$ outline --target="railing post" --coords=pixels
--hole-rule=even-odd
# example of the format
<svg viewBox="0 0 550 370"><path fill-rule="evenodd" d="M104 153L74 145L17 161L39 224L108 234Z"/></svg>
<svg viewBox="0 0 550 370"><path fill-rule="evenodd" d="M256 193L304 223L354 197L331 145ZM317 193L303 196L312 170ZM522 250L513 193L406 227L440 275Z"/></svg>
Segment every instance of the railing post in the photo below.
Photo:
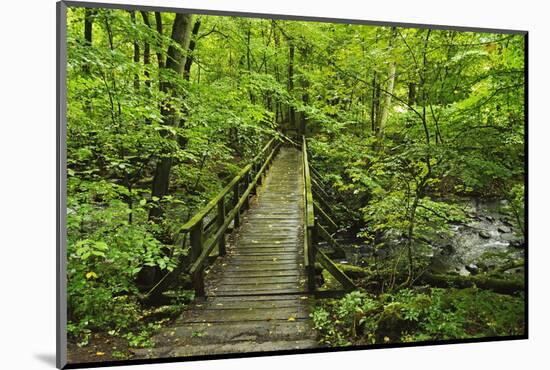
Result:
<svg viewBox="0 0 550 370"><path fill-rule="evenodd" d="M218 227L221 228L223 225L225 221L225 204L223 196L218 203L217 222ZM225 235L222 235L219 241L219 255L222 256L226 254L225 241Z"/></svg>
<svg viewBox="0 0 550 370"><path fill-rule="evenodd" d="M250 171L248 176L249 180L248 180L250 184L251 182L254 177L258 172L258 167L257 162L255 162L252 167L251 171ZM260 183L261 179L261 175L259 181L255 184L250 194L257 195L257 185Z"/></svg>
<svg viewBox="0 0 550 370"><path fill-rule="evenodd" d="M191 259L194 263L202 253L203 245L203 221L202 219L190 230L191 252ZM202 298L205 294L204 283L204 272L203 268L201 268L193 274L192 278L193 284L195 291L195 295Z"/></svg>
<svg viewBox="0 0 550 370"><path fill-rule="evenodd" d="M250 175L250 170L244 177L245 181L244 186L245 184L244 188L247 189L251 182ZM249 209L249 196L247 196L244 203L244 209L247 210Z"/></svg>
<svg viewBox="0 0 550 370"><path fill-rule="evenodd" d="M239 201L239 189L240 181L236 183L235 184L233 190L233 207L236 207ZM234 229L238 228L240 225L240 210L237 210L236 214L234 218Z"/></svg>
<svg viewBox="0 0 550 370"><path fill-rule="evenodd" d="M255 170L256 173L260 173L259 172L261 168L261 164L263 163L264 158L262 158L262 162L259 162L255 164L256 169ZM260 185L262 184L263 176L263 172L258 178L258 185Z"/></svg>
<svg viewBox="0 0 550 370"><path fill-rule="evenodd" d="M315 291L315 258L316 242L315 227L308 227L306 232L308 233L307 239L308 243L308 258L310 262L307 268L308 280L308 291L312 293Z"/></svg>

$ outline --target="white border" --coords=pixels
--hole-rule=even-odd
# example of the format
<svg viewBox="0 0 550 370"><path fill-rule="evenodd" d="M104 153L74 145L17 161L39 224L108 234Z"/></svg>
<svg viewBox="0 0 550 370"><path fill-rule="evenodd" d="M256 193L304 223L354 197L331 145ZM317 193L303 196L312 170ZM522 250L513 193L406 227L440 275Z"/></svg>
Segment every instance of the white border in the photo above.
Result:
<svg viewBox="0 0 550 370"><path fill-rule="evenodd" d="M53 368L55 348L55 44L55 0L12 0L3 4L3 19L0 23L2 42L0 77L3 95L0 143L2 211L0 242L2 249L2 300L0 316L2 323L2 368ZM549 103L549 51L548 12L542 1L475 0L435 1L412 0L370 1L271 0L262 2L250 0L127 0L133 4L355 19L528 30L530 43L530 129L530 340L520 341L470 344L255 358L172 364L143 365L139 368L179 369L183 367L197 369L239 368L250 369L279 369L287 367L327 369L346 367L388 369L399 367L410 369L469 369L486 368L509 369L544 367L550 332L547 264L550 260L550 246L544 233L550 208L547 193L548 166L546 161L549 129L547 107Z"/></svg>

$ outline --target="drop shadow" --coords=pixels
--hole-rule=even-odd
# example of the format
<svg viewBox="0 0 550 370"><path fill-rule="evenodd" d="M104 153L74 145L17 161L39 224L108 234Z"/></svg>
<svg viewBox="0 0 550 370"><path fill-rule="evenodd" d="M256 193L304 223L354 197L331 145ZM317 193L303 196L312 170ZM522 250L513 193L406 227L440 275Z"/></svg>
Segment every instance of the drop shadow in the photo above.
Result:
<svg viewBox="0 0 550 370"><path fill-rule="evenodd" d="M56 367L56 356L55 354L47 353L42 353L40 354L34 354L34 358L38 359L39 360L44 363L53 367Z"/></svg>

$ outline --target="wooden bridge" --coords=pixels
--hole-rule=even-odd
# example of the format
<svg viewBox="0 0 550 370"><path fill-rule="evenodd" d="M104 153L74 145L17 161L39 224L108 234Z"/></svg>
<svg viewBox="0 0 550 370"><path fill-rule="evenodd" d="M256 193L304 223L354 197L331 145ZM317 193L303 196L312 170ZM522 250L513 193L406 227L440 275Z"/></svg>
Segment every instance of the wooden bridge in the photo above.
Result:
<svg viewBox="0 0 550 370"><path fill-rule="evenodd" d="M339 247L331 235L337 228L319 176L312 173L308 160L306 139L302 138L301 146L288 138L284 143L273 138L254 159L213 199L180 229L190 243L190 260L183 264L170 275L177 275L186 271L191 275L197 299L171 327L163 329L155 338L156 348L137 352L142 357L173 357L248 352L289 350L318 347L315 332L310 323L310 308L318 290L316 284L315 261L330 272L342 285L342 291L354 289L353 283L316 245L318 240L323 239L335 248ZM170 286L168 277L156 286L157 293Z"/></svg>

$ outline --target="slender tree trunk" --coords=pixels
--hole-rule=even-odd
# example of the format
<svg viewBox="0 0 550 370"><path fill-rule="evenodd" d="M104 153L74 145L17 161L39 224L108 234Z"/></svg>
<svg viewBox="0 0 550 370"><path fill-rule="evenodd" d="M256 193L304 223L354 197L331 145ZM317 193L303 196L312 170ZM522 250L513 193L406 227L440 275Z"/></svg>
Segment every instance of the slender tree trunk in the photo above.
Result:
<svg viewBox="0 0 550 370"><path fill-rule="evenodd" d="M137 40L134 40L133 44L134 54L133 60L136 64L140 62L140 49L139 44ZM137 72L134 77L134 90L139 91L139 75ZM130 11L131 20L134 25L136 24L136 20L135 11Z"/></svg>
<svg viewBox="0 0 550 370"><path fill-rule="evenodd" d="M84 23L84 44L88 47L92 47L93 31L93 19L94 11L93 9L85 8ZM92 103L90 98L86 97L84 103L86 111L90 114L92 110ZM85 75L90 75L90 66L88 63L84 63L82 68Z"/></svg>
<svg viewBox="0 0 550 370"><path fill-rule="evenodd" d="M409 82L408 87L408 105L410 106L414 106L412 105L416 104L416 83L412 82Z"/></svg>
<svg viewBox="0 0 550 370"><path fill-rule="evenodd" d="M184 78L189 82L191 69L193 61L193 53L195 49L196 45L196 40L201 24L201 20L197 19L194 24L188 50L188 54L186 58L184 69Z"/></svg>
<svg viewBox="0 0 550 370"><path fill-rule="evenodd" d="M383 136L384 130L387 120L391 103L392 96L394 88L395 81L396 75L396 64L394 58L390 58L391 60L389 70L389 79L388 84L386 89L387 93L385 94L384 103L382 106L382 110L380 119L379 123L378 136L381 137ZM392 29L392 35L389 44L389 48L391 52L393 41L396 36L396 29L394 26Z"/></svg>
<svg viewBox="0 0 550 370"><path fill-rule="evenodd" d="M157 33L161 36L163 35L163 27L162 16L160 12L155 12L155 20ZM161 40L161 44L156 53L157 57L158 64L159 70L165 66L163 52L163 47L162 42Z"/></svg>
<svg viewBox="0 0 550 370"><path fill-rule="evenodd" d="M93 9L87 8L85 8L84 23L84 36L85 44L89 46L93 45L92 44L93 24L93 17L95 13Z"/></svg>
<svg viewBox="0 0 550 370"><path fill-rule="evenodd" d="M386 124L388 116L391 103L392 96L389 94L393 94L394 87L395 81L396 70L396 66L395 62L391 62L389 71L390 75L387 90L382 108L382 110L379 125L378 135L381 137L383 134Z"/></svg>
<svg viewBox="0 0 550 370"><path fill-rule="evenodd" d="M172 158L171 153L163 153L157 163L153 180L152 185L151 195L160 199L168 194L170 173L172 165ZM173 24L171 38L176 44L180 45L182 50L187 51L189 46L192 24L192 15L187 14L177 13ZM180 49L170 45L167 52L167 56L165 68L181 74L183 72L185 61L185 55ZM175 114L175 109L168 104L164 104L161 112L164 120L164 124L173 126L177 125ZM157 205L151 208L149 215L149 219L158 219L162 217L163 211L161 207ZM164 92L169 92L176 94L170 81L162 81L161 85ZM170 134L166 131L161 131L161 135L166 137Z"/></svg>
<svg viewBox="0 0 550 370"><path fill-rule="evenodd" d="M192 29L184 65L183 70L183 76L186 81L189 81L193 62L193 52L195 49L197 36L200 28L201 22L200 18L196 20ZM183 149L187 146L188 138L182 135L178 135L177 141L179 146ZM182 118L179 123L180 127L184 126L186 121L187 109L184 107L182 110Z"/></svg>
<svg viewBox="0 0 550 370"><path fill-rule="evenodd" d="M289 50L288 73L288 90L290 95L292 96L294 88L294 60L295 48L293 42L289 39ZM289 119L290 127L297 129L296 125L295 112L294 106L290 105L289 108Z"/></svg>
<svg viewBox="0 0 550 370"><path fill-rule="evenodd" d="M377 85L376 76L376 72L373 73L372 83L372 87L371 106L371 131L374 133L376 130L376 105L377 101L376 98L377 91L376 87Z"/></svg>
<svg viewBox="0 0 550 370"><path fill-rule="evenodd" d="M302 101L305 106L309 105L309 96L308 92L309 88L309 82L307 78L302 74L301 82L302 88ZM306 117L303 110L300 115L300 126L299 135L306 135ZM309 51L307 46L301 49L302 56L302 60L307 60L309 55Z"/></svg>
<svg viewBox="0 0 550 370"><path fill-rule="evenodd" d="M144 44L143 58L143 62L145 66L144 74L145 78L145 84L149 89L151 85L150 74L148 68L150 64L150 45L147 41ZM151 27L148 13L145 11L140 11L144 23L147 27Z"/></svg>
<svg viewBox="0 0 550 370"><path fill-rule="evenodd" d="M246 49L247 47L246 56L247 70L250 74L252 72L251 57L251 44L250 46L251 40L251 26L249 22L247 33L247 38ZM249 94L250 100L252 104L255 104L256 98L252 90L250 88L249 90Z"/></svg>

